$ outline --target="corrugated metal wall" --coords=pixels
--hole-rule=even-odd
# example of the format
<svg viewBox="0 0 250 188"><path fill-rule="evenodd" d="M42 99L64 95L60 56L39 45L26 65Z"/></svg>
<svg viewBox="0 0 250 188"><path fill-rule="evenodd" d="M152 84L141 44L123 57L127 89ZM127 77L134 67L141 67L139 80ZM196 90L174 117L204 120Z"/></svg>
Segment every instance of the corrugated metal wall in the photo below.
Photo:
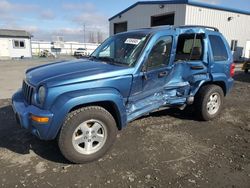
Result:
<svg viewBox="0 0 250 188"><path fill-rule="evenodd" d="M248 41L247 42L245 52L245 57L250 59L250 40Z"/></svg>
<svg viewBox="0 0 250 188"><path fill-rule="evenodd" d="M231 45L231 40L238 40L238 48L236 53L234 53L234 58L238 60L241 55L243 56L246 54L245 52L247 40L250 40L250 16L244 14L234 13L226 11L216 10L207 8L203 8L189 5L186 5L186 17L185 24L187 25L191 24L200 25L204 25L217 27L220 31L225 36L228 41L229 45ZM229 21L229 17L231 17L231 20Z"/></svg>
<svg viewBox="0 0 250 188"><path fill-rule="evenodd" d="M164 8L160 8L159 5L155 4L156 5L139 5L122 14L120 18L118 17L117 17L110 21L110 35L114 35L114 23L125 22L123 21L128 21L128 30L149 27L151 26L151 16L160 15L162 15L175 12L175 25L184 25L185 21L185 4L174 4L164 5Z"/></svg>
<svg viewBox="0 0 250 188"><path fill-rule="evenodd" d="M231 45L231 40L237 40L238 42L237 46L238 46L237 50L234 54L234 59L238 60L242 56L248 57L246 47L247 41L250 41L250 15L235 13L227 11L204 8L196 6L183 4L169 4L165 5L162 9L156 4L151 4L147 5L138 5L124 13L110 21L110 35L114 35L114 23L117 23L127 21L128 23L128 30L142 28L151 26L151 16L159 15L164 14L171 13L175 12L175 25L201 25L212 26L217 27L221 31L228 41L229 45ZM228 20L230 16L232 20Z"/></svg>

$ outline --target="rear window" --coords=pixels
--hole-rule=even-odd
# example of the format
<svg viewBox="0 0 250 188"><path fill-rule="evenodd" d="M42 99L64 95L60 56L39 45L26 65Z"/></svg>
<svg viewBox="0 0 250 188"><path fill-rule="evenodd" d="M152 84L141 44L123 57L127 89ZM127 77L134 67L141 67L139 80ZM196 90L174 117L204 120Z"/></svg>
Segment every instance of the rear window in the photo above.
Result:
<svg viewBox="0 0 250 188"><path fill-rule="evenodd" d="M221 38L221 37L214 35L210 35L209 38L212 50L214 61L224 61L228 59L228 54L224 43L222 39Z"/></svg>

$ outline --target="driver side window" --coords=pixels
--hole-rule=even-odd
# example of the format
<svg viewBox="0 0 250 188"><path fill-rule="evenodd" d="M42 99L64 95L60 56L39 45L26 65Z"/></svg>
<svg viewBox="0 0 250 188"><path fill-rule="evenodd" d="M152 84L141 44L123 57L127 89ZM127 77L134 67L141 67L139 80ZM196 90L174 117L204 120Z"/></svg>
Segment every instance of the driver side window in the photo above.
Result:
<svg viewBox="0 0 250 188"><path fill-rule="evenodd" d="M149 54L147 62L147 69L150 70L160 67L161 67L165 66L169 64L171 52L172 46L172 37L170 36L166 36L159 38L156 42L151 51Z"/></svg>

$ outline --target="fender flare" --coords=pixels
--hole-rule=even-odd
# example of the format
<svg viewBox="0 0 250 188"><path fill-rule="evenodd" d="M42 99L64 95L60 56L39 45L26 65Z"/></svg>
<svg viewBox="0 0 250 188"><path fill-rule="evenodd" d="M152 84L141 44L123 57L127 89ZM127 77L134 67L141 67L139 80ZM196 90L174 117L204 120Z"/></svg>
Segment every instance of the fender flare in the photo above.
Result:
<svg viewBox="0 0 250 188"><path fill-rule="evenodd" d="M61 95L56 99L51 108L51 112L53 112L55 118L53 118L52 125L54 126L51 126L48 132L48 137L52 138L56 137L68 113L75 107L86 104L102 102L110 102L115 105L116 112L118 116L118 126L121 128L125 126L127 122L127 115L123 97L122 96L118 90L111 88L99 88L97 89L82 90L65 93Z"/></svg>
<svg viewBox="0 0 250 188"><path fill-rule="evenodd" d="M233 81L229 80L226 75L222 73L216 73L211 75L211 79L202 80L195 83L195 87L194 88L196 89L192 90L191 90L190 94L191 96L195 96L195 95L203 85L210 84L210 83L213 84L221 86L221 85L217 83L223 83L223 88L222 88L225 93L225 96L229 91L229 90L231 87L231 85Z"/></svg>

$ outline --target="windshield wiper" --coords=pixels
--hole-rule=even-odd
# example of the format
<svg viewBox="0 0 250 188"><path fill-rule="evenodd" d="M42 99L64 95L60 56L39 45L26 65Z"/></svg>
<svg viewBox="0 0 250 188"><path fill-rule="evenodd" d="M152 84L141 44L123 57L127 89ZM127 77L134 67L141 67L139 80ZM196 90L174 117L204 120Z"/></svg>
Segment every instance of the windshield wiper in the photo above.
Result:
<svg viewBox="0 0 250 188"><path fill-rule="evenodd" d="M112 63L116 61L112 58L110 57L98 57L99 60L105 61L112 62Z"/></svg>
<svg viewBox="0 0 250 188"><path fill-rule="evenodd" d="M97 59L99 58L95 56L89 56L89 58L90 60Z"/></svg>
<svg viewBox="0 0 250 188"><path fill-rule="evenodd" d="M119 62L114 59L110 57L105 56L103 57L90 56L90 59L93 60L94 59L106 62L106 63L114 65L127 66L123 63Z"/></svg>
<svg viewBox="0 0 250 188"><path fill-rule="evenodd" d="M103 61L114 62L114 59L109 57L102 57L90 56L89 59L93 60L94 59Z"/></svg>

